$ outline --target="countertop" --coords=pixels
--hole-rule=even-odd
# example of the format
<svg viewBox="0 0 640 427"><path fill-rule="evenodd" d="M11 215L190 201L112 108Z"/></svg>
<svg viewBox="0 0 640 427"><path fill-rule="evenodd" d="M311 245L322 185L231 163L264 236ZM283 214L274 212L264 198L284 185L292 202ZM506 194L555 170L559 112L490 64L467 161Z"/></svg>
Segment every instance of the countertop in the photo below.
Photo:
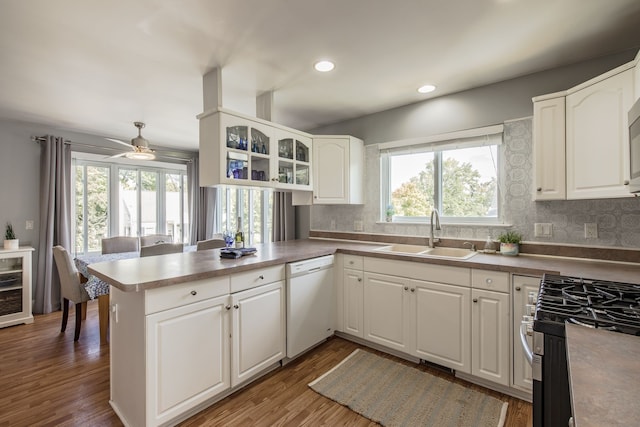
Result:
<svg viewBox="0 0 640 427"><path fill-rule="evenodd" d="M389 259L512 272L518 274L541 276L545 273L551 273L596 279L610 280L640 284L640 264L530 255L509 256L479 253L466 260L459 260L390 253L375 250L388 244L365 243L335 240L310 239L280 242L257 245L257 254L236 259L221 259L217 249L90 264L87 271L123 291L137 291L230 274L275 265L338 253L377 257Z"/></svg>
<svg viewBox="0 0 640 427"><path fill-rule="evenodd" d="M598 329L593 329L571 324L566 324L566 339L572 406L575 427L628 426L637 426L640 422L640 405L638 401L640 394L640 337Z"/></svg>

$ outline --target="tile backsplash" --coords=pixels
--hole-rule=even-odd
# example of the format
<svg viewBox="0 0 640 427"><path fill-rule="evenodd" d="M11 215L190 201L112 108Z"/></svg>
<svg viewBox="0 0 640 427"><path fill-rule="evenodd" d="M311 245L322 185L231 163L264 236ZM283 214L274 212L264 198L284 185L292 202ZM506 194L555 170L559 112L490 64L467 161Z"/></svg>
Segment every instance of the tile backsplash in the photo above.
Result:
<svg viewBox="0 0 640 427"><path fill-rule="evenodd" d="M505 123L503 144L499 147L501 174L499 190L502 201L502 218L504 225L465 225L443 224L439 236L450 238L485 240L487 236L497 237L507 225L523 234L525 241L534 242L630 248L640 248L640 198L634 197L615 199L557 201L532 201L533 170L532 139L532 118L526 118ZM380 161L377 145L367 145L365 149L365 205L313 205L310 210L310 230L354 232L355 221L363 221L363 233L417 236L428 236L429 226L425 224L386 223L380 221ZM534 223L552 223L552 237L534 237ZM584 223L597 223L599 237L588 239L584 238Z"/></svg>

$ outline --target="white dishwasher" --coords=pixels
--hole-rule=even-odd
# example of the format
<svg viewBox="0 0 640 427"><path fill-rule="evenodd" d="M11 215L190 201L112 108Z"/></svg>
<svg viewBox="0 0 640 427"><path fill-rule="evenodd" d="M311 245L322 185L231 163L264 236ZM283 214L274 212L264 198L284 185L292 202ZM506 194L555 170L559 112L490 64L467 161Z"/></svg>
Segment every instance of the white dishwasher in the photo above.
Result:
<svg viewBox="0 0 640 427"><path fill-rule="evenodd" d="M334 273L333 269L334 255L320 257L288 264L286 269L287 285L287 357L292 358L324 340L333 334L334 290Z"/></svg>

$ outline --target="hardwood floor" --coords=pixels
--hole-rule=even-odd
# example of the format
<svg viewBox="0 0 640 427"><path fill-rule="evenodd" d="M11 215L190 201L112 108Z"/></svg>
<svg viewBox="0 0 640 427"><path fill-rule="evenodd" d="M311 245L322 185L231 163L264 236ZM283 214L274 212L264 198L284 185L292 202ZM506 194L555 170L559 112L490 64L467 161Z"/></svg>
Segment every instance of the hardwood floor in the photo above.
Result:
<svg viewBox="0 0 640 427"><path fill-rule="evenodd" d="M122 426L109 404L109 345L100 345L97 302L90 302L79 340L74 344L72 329L60 334L61 312L37 316L32 325L21 325L0 329L0 426ZM342 426L373 426L377 425L346 408L315 393L306 384L328 370L361 345L335 337L312 351L307 355L269 374L242 390L184 421L180 426L314 426L319 425ZM532 426L532 409L530 404L495 392L487 391L492 395L510 402L505 427ZM417 367L440 376L451 376L426 366ZM477 389L483 388L455 379L453 380ZM369 349L369 351L400 361L393 357Z"/></svg>

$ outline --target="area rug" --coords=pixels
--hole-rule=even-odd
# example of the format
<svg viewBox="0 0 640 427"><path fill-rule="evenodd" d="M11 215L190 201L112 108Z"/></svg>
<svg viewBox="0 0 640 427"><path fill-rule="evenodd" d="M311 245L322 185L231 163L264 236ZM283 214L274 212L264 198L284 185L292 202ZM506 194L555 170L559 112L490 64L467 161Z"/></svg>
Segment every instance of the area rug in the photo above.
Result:
<svg viewBox="0 0 640 427"><path fill-rule="evenodd" d="M329 371L309 384L314 391L351 409L369 419L386 426L483 427L502 427L504 423L508 404L484 393L470 389L461 385L416 369L373 354L363 350L358 349Z"/></svg>

